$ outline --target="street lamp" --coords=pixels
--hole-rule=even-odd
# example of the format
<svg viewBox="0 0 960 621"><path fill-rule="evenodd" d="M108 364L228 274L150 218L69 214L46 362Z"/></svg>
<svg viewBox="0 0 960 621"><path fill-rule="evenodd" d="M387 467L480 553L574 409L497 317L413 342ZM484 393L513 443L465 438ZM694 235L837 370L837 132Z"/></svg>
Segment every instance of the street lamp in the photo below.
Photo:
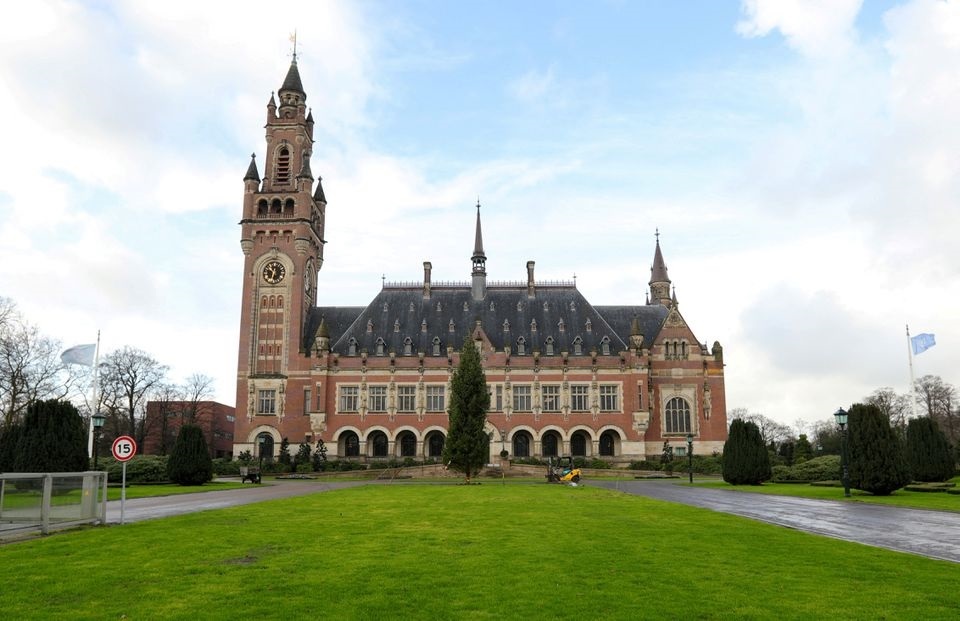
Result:
<svg viewBox="0 0 960 621"><path fill-rule="evenodd" d="M106 417L98 411L92 417L92 422L94 430L94 470L98 470L98 451L99 443Z"/></svg>
<svg viewBox="0 0 960 621"><path fill-rule="evenodd" d="M692 454L694 436L689 432L686 437L688 458L688 462L689 482L691 485L693 483L692 460L693 452Z"/></svg>
<svg viewBox="0 0 960 621"><path fill-rule="evenodd" d="M848 419L848 413L840 407L834 414L836 421L841 433L841 453L842 475L842 480L844 488L844 497L850 497L850 488L848 467L847 446L847 432L846 427Z"/></svg>

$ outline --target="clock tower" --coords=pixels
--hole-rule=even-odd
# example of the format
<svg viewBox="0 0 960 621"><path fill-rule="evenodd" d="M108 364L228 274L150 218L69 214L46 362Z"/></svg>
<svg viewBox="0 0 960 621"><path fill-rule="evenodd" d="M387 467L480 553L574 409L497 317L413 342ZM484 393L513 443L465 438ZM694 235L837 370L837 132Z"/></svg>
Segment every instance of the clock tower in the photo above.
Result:
<svg viewBox="0 0 960 621"><path fill-rule="evenodd" d="M319 178L315 187L310 165L313 142L314 120L307 106L295 54L286 76L275 97L271 94L266 113L266 146L262 180L253 154L244 179L244 197L241 224L241 246L244 256L244 268L238 367L237 417L252 423L255 416L284 417L289 381L308 369L309 344L305 342L311 311L316 303L316 277L323 261L323 236L326 202Z"/></svg>

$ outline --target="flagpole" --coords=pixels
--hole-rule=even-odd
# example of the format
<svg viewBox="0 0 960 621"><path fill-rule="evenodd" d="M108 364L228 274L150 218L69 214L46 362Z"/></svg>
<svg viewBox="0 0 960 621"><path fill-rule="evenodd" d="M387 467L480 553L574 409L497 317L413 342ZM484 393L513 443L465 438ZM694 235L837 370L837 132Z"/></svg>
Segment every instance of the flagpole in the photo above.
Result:
<svg viewBox="0 0 960 621"><path fill-rule="evenodd" d="M93 379L92 384L92 401L90 409L91 413L90 420L88 438L88 457L93 454L94 428L94 423L93 418L96 414L98 410L97 392L98 384L99 355L100 341L100 332L98 329L97 341L95 350Z"/></svg>
<svg viewBox="0 0 960 621"><path fill-rule="evenodd" d="M906 328L906 333L908 354L910 377L910 397L912 418L917 418L916 407L916 398L915 381L913 365L913 358L912 343L909 331L909 326L907 323Z"/></svg>

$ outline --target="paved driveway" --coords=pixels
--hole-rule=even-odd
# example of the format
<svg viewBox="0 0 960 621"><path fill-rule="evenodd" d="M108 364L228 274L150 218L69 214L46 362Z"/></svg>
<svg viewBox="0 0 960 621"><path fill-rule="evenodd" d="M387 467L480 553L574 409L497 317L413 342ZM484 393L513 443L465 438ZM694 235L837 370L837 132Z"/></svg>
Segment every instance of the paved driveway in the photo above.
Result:
<svg viewBox="0 0 960 621"><path fill-rule="evenodd" d="M885 506L859 502L819 500L684 486L665 481L589 481L590 485L714 510L836 538L960 563L960 513L945 512Z"/></svg>
<svg viewBox="0 0 960 621"><path fill-rule="evenodd" d="M133 499L125 500L124 522L132 522L206 510L215 509L316 493L367 484L363 481L341 482L323 482L292 480L260 485L250 485L240 489L222 490L190 494ZM119 523L121 516L120 500L107 502L107 523Z"/></svg>

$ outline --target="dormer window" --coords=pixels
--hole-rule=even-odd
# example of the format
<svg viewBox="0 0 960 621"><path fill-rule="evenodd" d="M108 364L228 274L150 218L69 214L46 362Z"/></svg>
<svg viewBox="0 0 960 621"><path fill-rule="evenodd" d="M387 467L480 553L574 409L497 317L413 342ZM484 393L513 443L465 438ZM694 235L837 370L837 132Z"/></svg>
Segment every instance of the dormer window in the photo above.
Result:
<svg viewBox="0 0 960 621"><path fill-rule="evenodd" d="M517 355L525 355L525 338L522 336L517 339Z"/></svg>
<svg viewBox="0 0 960 621"><path fill-rule="evenodd" d="M385 342L382 338L378 338L376 342L376 356L383 356L385 348Z"/></svg>
<svg viewBox="0 0 960 621"><path fill-rule="evenodd" d="M545 340L546 355L550 356L554 356L554 342L553 337L547 337L546 342Z"/></svg>
<svg viewBox="0 0 960 621"><path fill-rule="evenodd" d="M591 321L588 317L585 323L585 326L587 333L592 333L592 323Z"/></svg>
<svg viewBox="0 0 960 621"><path fill-rule="evenodd" d="M409 357L412 353L412 341L410 337L406 337L403 342L404 348L404 355Z"/></svg>
<svg viewBox="0 0 960 621"><path fill-rule="evenodd" d="M601 341L601 351L602 355L606 356L610 355L610 338L605 335Z"/></svg>
<svg viewBox="0 0 960 621"><path fill-rule="evenodd" d="M577 336L573 341L574 349L574 355L582 355L582 341L581 337Z"/></svg>
<svg viewBox="0 0 960 621"><path fill-rule="evenodd" d="M348 342L348 356L355 356L357 353L357 341L355 338L351 337Z"/></svg>
<svg viewBox="0 0 960 621"><path fill-rule="evenodd" d="M441 342L439 337L434 337L432 341L433 349L433 356L439 356L441 352Z"/></svg>

